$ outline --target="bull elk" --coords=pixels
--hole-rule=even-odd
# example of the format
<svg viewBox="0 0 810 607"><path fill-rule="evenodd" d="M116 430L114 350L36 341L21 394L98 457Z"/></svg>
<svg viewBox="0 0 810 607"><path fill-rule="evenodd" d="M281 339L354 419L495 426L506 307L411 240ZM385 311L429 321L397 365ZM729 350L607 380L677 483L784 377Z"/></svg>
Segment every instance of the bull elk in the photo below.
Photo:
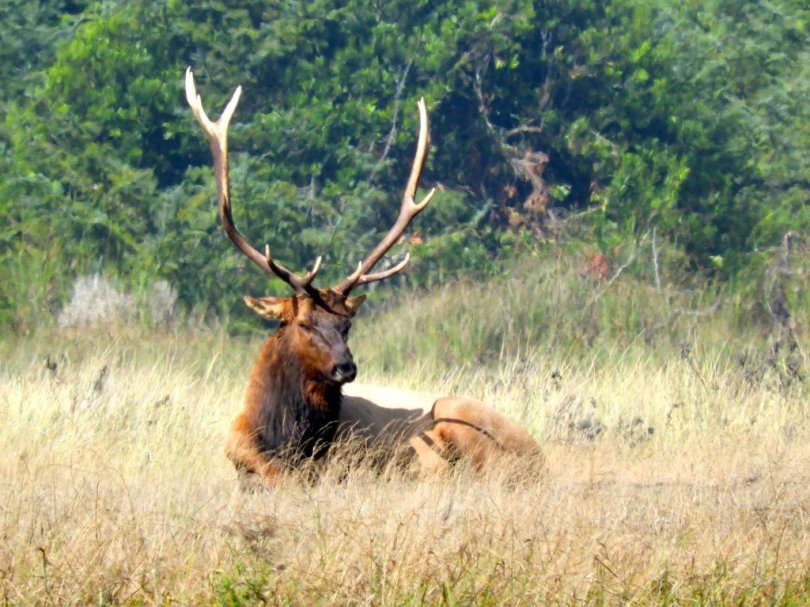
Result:
<svg viewBox="0 0 810 607"><path fill-rule="evenodd" d="M231 424L226 444L226 453L241 474L273 486L289 469L294 469L306 460L323 458L336 438L350 432L365 438L371 443L394 447L400 445L425 468L440 471L459 458L467 458L477 467L484 467L502 452L528 458L542 467L543 455L535 440L519 425L483 403L465 398L443 397L435 399L426 394L392 390L377 386L346 386L356 378L357 369L347 343L352 319L366 297L350 295L356 287L389 278L405 268L409 257L387 270L374 272L375 265L402 236L408 225L428 204L436 191L431 189L419 203L414 200L428 148L428 125L425 101L419 100L420 130L415 155L397 219L386 235L350 275L331 288L322 289L312 286L322 262L319 256L312 269L301 277L273 258L268 244L263 253L252 247L237 229L233 219L229 185L227 131L242 91L239 86L215 123L205 114L190 67L186 73L186 95L192 110L210 143L218 193L218 207L224 230L235 246L261 269L285 281L295 293L286 297L243 297L248 307L263 318L281 322L277 330L266 342L255 361L248 381L243 408Z"/></svg>

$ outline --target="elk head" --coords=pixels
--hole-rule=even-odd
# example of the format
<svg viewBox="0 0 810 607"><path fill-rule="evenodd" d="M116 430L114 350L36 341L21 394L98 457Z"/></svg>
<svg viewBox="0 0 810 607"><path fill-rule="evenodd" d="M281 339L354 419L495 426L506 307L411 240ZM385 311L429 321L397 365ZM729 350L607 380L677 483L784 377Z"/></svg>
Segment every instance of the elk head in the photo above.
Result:
<svg viewBox="0 0 810 607"><path fill-rule="evenodd" d="M186 96L193 113L209 140L217 183L219 212L225 232L237 248L263 270L280 278L293 288L294 294L287 297L244 297L245 304L263 318L282 322L276 338L284 341L284 347L299 363L305 376L310 379L340 384L352 381L356 375L356 367L347 343L352 318L366 297L354 297L349 294L357 286L386 279L402 271L409 262L408 255L399 263L384 271L372 272L375 265L401 237L409 224L428 204L436 191L432 188L418 204L414 198L427 153L429 137L426 106L423 98L419 100L420 126L419 137L410 175L405 188L398 217L386 235L349 276L336 285L327 289L317 289L312 284L320 268L322 259L318 257L311 270L302 277L289 270L272 257L269 245L265 245L264 254L253 248L235 227L231 207L228 168L227 129L241 94L241 86L237 88L217 121L213 122L207 117L196 89L192 72L188 67L186 74Z"/></svg>

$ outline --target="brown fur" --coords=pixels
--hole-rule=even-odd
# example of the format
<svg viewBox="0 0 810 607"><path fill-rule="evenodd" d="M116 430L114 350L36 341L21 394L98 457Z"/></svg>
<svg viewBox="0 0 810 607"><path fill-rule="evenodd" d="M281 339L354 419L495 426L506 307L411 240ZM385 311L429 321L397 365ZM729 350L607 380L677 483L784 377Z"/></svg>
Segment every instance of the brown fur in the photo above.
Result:
<svg viewBox="0 0 810 607"><path fill-rule="evenodd" d="M280 320L282 324L274 335L266 342L253 366L246 391L243 409L232 423L226 445L226 453L240 473L260 476L267 484L273 484L285 468L294 467L306 459L318 459L324 456L337 430L340 407L340 380L331 376L340 365L354 365L345 340L354 306L358 306L362 299L336 297L324 290L317 301L307 294L283 298L248 299L248 305L266 318Z"/></svg>
<svg viewBox="0 0 810 607"><path fill-rule="evenodd" d="M426 399L413 392L398 396L375 387L371 398L349 397L349 416L341 414L341 384L351 379L329 377L337 365L352 360L346 343L351 318L362 302L363 298L347 298L325 289L314 297L308 294L282 298L245 298L248 305L263 317L282 321L279 329L264 345L253 366L246 391L244 408L232 423L226 445L226 453L243 476L258 477L265 484L276 485L285 473L298 468L307 460L316 460L325 456L340 427L351 429L372 442L381 440L390 446L409 444L421 467L432 472L445 471L456 459L464 459L480 470L495 465L502 456L511 454L531 461L534 471L542 468L544 461L541 449L530 435L515 422L481 402L457 397L433 398L430 410L420 409Z"/></svg>
<svg viewBox="0 0 810 607"><path fill-rule="evenodd" d="M486 404L471 399L455 397L445 397L436 401L432 411L434 436L439 448L448 454L463 457L480 470L505 454L519 455L531 460L538 469L544 467L545 459L541 449L529 433L514 421L494 410Z"/></svg>

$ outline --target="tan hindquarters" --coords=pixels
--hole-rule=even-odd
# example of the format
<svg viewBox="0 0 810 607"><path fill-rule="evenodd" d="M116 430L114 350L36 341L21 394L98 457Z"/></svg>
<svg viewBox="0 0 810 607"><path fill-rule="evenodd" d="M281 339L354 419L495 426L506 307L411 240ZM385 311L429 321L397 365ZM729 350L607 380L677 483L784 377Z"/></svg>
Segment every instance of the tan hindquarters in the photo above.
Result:
<svg viewBox="0 0 810 607"><path fill-rule="evenodd" d="M445 397L437 400L432 408L433 428L412 439L411 443L423 466L431 470L438 471L448 468L448 459L460 458L468 461L477 469L481 470L507 455L513 460L517 459L528 465L530 470L539 471L545 466L545 459L540 447L530 434L516 422L479 401L458 397Z"/></svg>

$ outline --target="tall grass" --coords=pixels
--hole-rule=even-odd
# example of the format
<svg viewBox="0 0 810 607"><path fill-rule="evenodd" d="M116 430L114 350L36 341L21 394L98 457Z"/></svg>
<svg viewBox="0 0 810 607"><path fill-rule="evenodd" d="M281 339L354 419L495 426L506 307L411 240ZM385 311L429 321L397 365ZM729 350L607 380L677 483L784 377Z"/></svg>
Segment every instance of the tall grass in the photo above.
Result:
<svg viewBox="0 0 810 607"><path fill-rule="evenodd" d="M810 601L810 398L805 327L760 320L741 331L740 304L731 295L659 291L620 277L611 283L589 279L573 263L557 262L532 267L490 284L456 283L432 293L411 293L395 306L369 311L357 321L352 344L361 368L361 381L466 394L484 399L522 421L546 448L549 470L542 476L511 484L501 469L481 476L463 468L448 477L423 478L332 463L314 485L291 478L285 486L269 492L242 493L221 448L225 427L238 408L248 368L261 340L185 328L161 334L127 326L50 332L0 345L0 599L6 604L436 605L637 604L803 604Z"/></svg>

